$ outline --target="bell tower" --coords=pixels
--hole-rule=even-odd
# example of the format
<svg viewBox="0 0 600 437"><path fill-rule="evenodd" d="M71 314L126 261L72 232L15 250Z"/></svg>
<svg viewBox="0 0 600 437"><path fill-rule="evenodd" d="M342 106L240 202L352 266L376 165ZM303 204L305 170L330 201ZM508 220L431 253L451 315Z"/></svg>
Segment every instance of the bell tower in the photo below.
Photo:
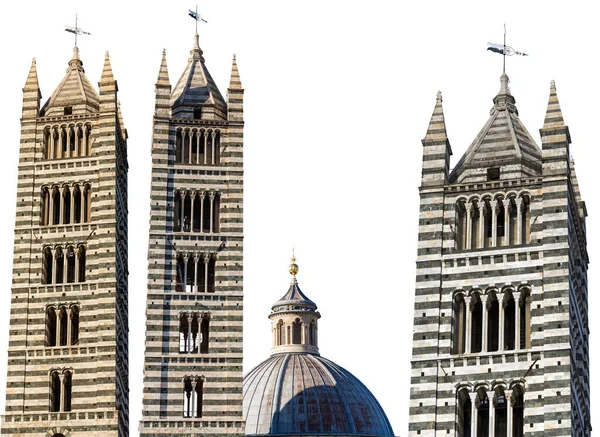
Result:
<svg viewBox="0 0 600 437"><path fill-rule="evenodd" d="M542 148L538 146L521 121L507 75L502 73L499 93L494 97L489 119L453 169L449 171L450 144L447 135L440 92L423 144L423 169L421 182L410 401L409 436L518 437L551 434L555 436L589 436L591 429L587 269L589 262L586 245L586 207L579 190L574 164L570 157L570 132L563 119L554 82L551 86L545 121L540 133Z"/></svg>
<svg viewBox="0 0 600 437"><path fill-rule="evenodd" d="M242 414L243 268L243 91L235 57L233 58L230 82L226 101L210 75L196 33L186 67L173 88L170 83L165 52L162 57L156 88L156 101L153 121L152 164L146 336L142 419L139 432L143 436L173 435L175 427L182 434L244 435L244 423Z"/></svg>
<svg viewBox="0 0 600 437"><path fill-rule="evenodd" d="M118 88L107 52L105 58L98 92L87 79L78 50L75 46L64 77L47 102L42 107L35 58L32 63L23 92L14 247L6 408L1 424L2 436L93 436L100 435L128 437L128 356L127 135L117 98Z"/></svg>

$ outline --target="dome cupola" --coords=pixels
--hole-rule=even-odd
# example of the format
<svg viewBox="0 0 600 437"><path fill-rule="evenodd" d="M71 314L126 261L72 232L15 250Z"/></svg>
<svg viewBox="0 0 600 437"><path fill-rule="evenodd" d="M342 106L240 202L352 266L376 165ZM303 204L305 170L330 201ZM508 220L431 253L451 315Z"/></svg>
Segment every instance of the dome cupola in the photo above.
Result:
<svg viewBox="0 0 600 437"><path fill-rule="evenodd" d="M316 304L303 294L298 284L296 277L299 270L295 257L293 255L289 269L292 279L289 289L283 297L273 304L271 313L269 317L272 322L273 342L272 354L280 353L301 352L318 354L317 322L320 317Z"/></svg>

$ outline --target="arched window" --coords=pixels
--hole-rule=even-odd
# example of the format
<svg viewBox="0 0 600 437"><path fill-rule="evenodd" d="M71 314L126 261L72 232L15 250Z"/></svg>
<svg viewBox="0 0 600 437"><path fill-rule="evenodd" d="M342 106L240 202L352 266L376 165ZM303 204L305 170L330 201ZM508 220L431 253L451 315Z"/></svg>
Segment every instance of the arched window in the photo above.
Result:
<svg viewBox="0 0 600 437"><path fill-rule="evenodd" d="M286 344L285 337L285 332L284 325L282 320L279 320L277 326L278 345L284 345Z"/></svg>
<svg viewBox="0 0 600 437"><path fill-rule="evenodd" d="M453 342L452 346L454 354L461 354L465 352L466 320L467 310L463 294L456 294L453 300L453 325L452 329L453 337Z"/></svg>
<svg viewBox="0 0 600 437"><path fill-rule="evenodd" d="M183 199L183 227L182 231L187 232L191 231L190 230L191 222L190 224L191 212L191 196L189 192L185 192L185 196Z"/></svg>
<svg viewBox="0 0 600 437"><path fill-rule="evenodd" d="M531 295L529 289L524 289L521 291L520 314L520 349L527 349L531 348Z"/></svg>
<svg viewBox="0 0 600 437"><path fill-rule="evenodd" d="M86 155L91 157L92 153L92 145L90 140L91 138L91 133L92 127L88 123L85 128L85 141Z"/></svg>
<svg viewBox="0 0 600 437"><path fill-rule="evenodd" d="M499 199L497 202L498 213L497 216L497 239L496 246L502 246L506 244L504 244L505 232L505 210L503 200Z"/></svg>
<svg viewBox="0 0 600 437"><path fill-rule="evenodd" d="M457 392L457 418L456 422L458 430L457 437L471 437L471 419L472 407L471 400L469 392L467 388L463 388Z"/></svg>
<svg viewBox="0 0 600 437"><path fill-rule="evenodd" d="M476 437L489 437L489 407L490 409L489 400L487 394L483 388L480 388L477 393L477 399L478 403L477 412L477 433Z"/></svg>
<svg viewBox="0 0 600 437"><path fill-rule="evenodd" d="M301 344L302 337L301 332L302 328L302 324L301 320L298 318L293 322L292 327L292 343L295 344Z"/></svg>
<svg viewBox="0 0 600 437"><path fill-rule="evenodd" d="M189 255L187 258L187 267L185 270L186 275L185 288L185 293L190 293L195 290L193 290L194 285L195 263L194 255Z"/></svg>
<svg viewBox="0 0 600 437"><path fill-rule="evenodd" d="M192 229L192 232L199 232L200 230L201 215L202 205L202 200L199 192L195 192L193 198L193 202L192 221L191 225Z"/></svg>
<svg viewBox="0 0 600 437"><path fill-rule="evenodd" d="M91 222L91 215L92 211L91 206L91 186L88 184L84 184L83 195L83 217L82 222L88 223Z"/></svg>
<svg viewBox="0 0 600 437"><path fill-rule="evenodd" d="M498 351L499 345L499 304L497 298L492 292L488 297L488 352Z"/></svg>
<svg viewBox="0 0 600 437"><path fill-rule="evenodd" d="M483 317L483 307L481 299L479 293L474 293L471 297L471 352L476 353L482 351L482 339Z"/></svg>
<svg viewBox="0 0 600 437"><path fill-rule="evenodd" d="M182 161L182 131L181 129L177 129L175 135L175 163L181 163Z"/></svg>
<svg viewBox="0 0 600 437"><path fill-rule="evenodd" d="M516 385L513 387L512 406L512 437L523 437L524 433L524 391L522 385Z"/></svg>
<svg viewBox="0 0 600 437"><path fill-rule="evenodd" d="M43 252L42 276L42 284L53 284L53 255L51 247L46 247Z"/></svg>
<svg viewBox="0 0 600 437"><path fill-rule="evenodd" d="M47 187L42 187L40 194L40 225L43 226L48 225L49 205L49 192Z"/></svg>
<svg viewBox="0 0 600 437"><path fill-rule="evenodd" d="M189 352L189 332L190 328L188 320L188 316L189 315L185 314L180 315L179 332L179 352L184 353Z"/></svg>
<svg viewBox="0 0 600 437"><path fill-rule="evenodd" d="M194 129L191 134L191 154L190 158L192 164L197 164L201 161L199 161L199 156L198 131Z"/></svg>
<svg viewBox="0 0 600 437"><path fill-rule="evenodd" d="M494 404L495 411L494 412L494 437L507 437L507 418L508 412L507 405L507 401L503 387L500 386L495 389Z"/></svg>
<svg viewBox="0 0 600 437"><path fill-rule="evenodd" d="M76 273L76 256L73 247L69 246L66 250L67 274L66 283L74 283L76 278L75 279Z"/></svg>
<svg viewBox="0 0 600 437"><path fill-rule="evenodd" d="M515 350L515 301L512 294L508 290L504 295L503 305L504 315L504 350Z"/></svg>
<svg viewBox="0 0 600 437"><path fill-rule="evenodd" d="M61 248L59 246L55 251L55 264L56 268L55 275L56 280L55 281L56 284L62 284L64 281L63 275L64 273L64 254Z"/></svg>
<svg viewBox="0 0 600 437"><path fill-rule="evenodd" d="M78 248L78 276L77 278L78 282L85 282L86 280L86 249L84 245L80 245Z"/></svg>
<svg viewBox="0 0 600 437"><path fill-rule="evenodd" d="M76 142L75 156L85 156L85 151L83 147L84 143L83 138L83 131L81 125L76 126L76 138L77 144Z"/></svg>
<svg viewBox="0 0 600 437"><path fill-rule="evenodd" d="M185 281L184 278L185 262L184 257L181 253L177 256L176 267L176 291L178 292L182 292L183 290L183 285Z"/></svg>
<svg viewBox="0 0 600 437"><path fill-rule="evenodd" d="M221 133L218 129L215 133L215 137L214 158L214 162L212 162L216 165L220 165L220 147Z"/></svg>
<svg viewBox="0 0 600 437"><path fill-rule="evenodd" d="M71 319L71 345L75 345L79 344L79 327L80 315L79 306L75 305L71 307L71 315L70 313Z"/></svg>
<svg viewBox="0 0 600 437"><path fill-rule="evenodd" d="M62 384L59 370L51 371L50 380L50 412L59 412L61 405L61 398Z"/></svg>
<svg viewBox="0 0 600 437"><path fill-rule="evenodd" d="M205 314L202 318L200 329L201 336L200 341L200 353L205 354L209 353L209 318Z"/></svg>
<svg viewBox="0 0 600 437"><path fill-rule="evenodd" d="M207 281L208 283L207 292L215 292L215 286L216 264L216 260L214 256L210 258L208 264Z"/></svg>
<svg viewBox="0 0 600 437"><path fill-rule="evenodd" d="M63 393L64 398L63 402L64 406L63 411L67 412L71 411L72 407L72 373L68 370L64 372L63 383Z"/></svg>
<svg viewBox="0 0 600 437"><path fill-rule="evenodd" d="M48 126L44 128L43 141L43 148L44 158L46 159L50 159L51 153L51 133L50 129L52 129Z"/></svg>
<svg viewBox="0 0 600 437"><path fill-rule="evenodd" d="M309 327L308 340L309 345L316 345L316 334L315 336L316 330L316 323L313 319L310 323Z"/></svg>
<svg viewBox="0 0 600 437"><path fill-rule="evenodd" d="M211 201L210 196L211 195L207 194L204 196L202 216L202 232L206 233L210 232L211 222Z"/></svg>
<svg viewBox="0 0 600 437"><path fill-rule="evenodd" d="M68 329L68 316L66 308L64 306L59 309L57 320L57 334L60 346L67 346Z"/></svg>
<svg viewBox="0 0 600 437"><path fill-rule="evenodd" d="M189 146L190 142L190 130L186 129L183 137L182 154L183 160L182 158L182 163L186 163L186 164L190 162L190 150Z"/></svg>
<svg viewBox="0 0 600 437"><path fill-rule="evenodd" d="M51 192L52 200L51 202L52 206L52 225L60 224L60 216L61 198L60 193L58 187L54 186L56 187L52 187L52 194Z"/></svg>
<svg viewBox="0 0 600 437"><path fill-rule="evenodd" d="M74 223L82 223L83 218L82 211L82 194L79 185L76 184L73 189L73 198L74 202L73 206L74 210Z"/></svg>
<svg viewBox="0 0 600 437"><path fill-rule="evenodd" d="M197 287L198 292L205 292L206 290L205 280L206 276L206 271L207 263L205 263L205 259L203 256L198 262L198 268L196 282L198 284Z"/></svg>
<svg viewBox="0 0 600 437"><path fill-rule="evenodd" d="M56 309L51 306L46 309L46 324L45 328L46 338L45 345L48 347L54 347L58 344L56 343L57 335L57 324Z"/></svg>
<svg viewBox="0 0 600 437"><path fill-rule="evenodd" d="M190 377L185 377L183 383L184 387L183 392L184 399L183 400L183 418L198 418L202 417L202 402L203 382L202 378Z"/></svg>
<svg viewBox="0 0 600 437"><path fill-rule="evenodd" d="M68 131L66 126L61 126L61 153L59 156L63 158L69 156L67 155L68 151L68 142L67 144L68 137L67 133Z"/></svg>
<svg viewBox="0 0 600 437"><path fill-rule="evenodd" d="M204 164L206 163L206 159L207 153L206 155L207 141L207 132L203 130L204 131L200 131L199 144L200 144L199 148L200 152L199 161L200 164Z"/></svg>
<svg viewBox="0 0 600 437"><path fill-rule="evenodd" d="M220 194L216 193L214 197L213 203L212 208L213 206L212 221L213 219L212 230L214 233L219 232L219 227L220 205Z"/></svg>
<svg viewBox="0 0 600 437"><path fill-rule="evenodd" d="M199 348L199 324L198 315L194 314L192 317L191 330L190 334L191 338L191 345L190 352L197 353Z"/></svg>
<svg viewBox="0 0 600 437"><path fill-rule="evenodd" d="M182 228L183 222L182 214L183 210L183 204L182 199L185 194L184 192L177 190L174 193L173 219L173 232L180 232L184 229Z"/></svg>

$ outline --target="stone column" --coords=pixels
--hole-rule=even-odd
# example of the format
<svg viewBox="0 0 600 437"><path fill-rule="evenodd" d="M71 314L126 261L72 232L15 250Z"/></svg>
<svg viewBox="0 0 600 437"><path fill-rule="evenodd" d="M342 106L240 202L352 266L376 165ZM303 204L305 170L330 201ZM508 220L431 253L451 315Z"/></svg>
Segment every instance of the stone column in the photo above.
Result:
<svg viewBox="0 0 600 437"><path fill-rule="evenodd" d="M482 302L482 352L487 352L488 348L488 305L487 301L488 299L488 295L480 295Z"/></svg>
<svg viewBox="0 0 600 437"><path fill-rule="evenodd" d="M196 131L196 133L194 134L196 141L196 160L195 164L200 164L199 158L200 152L200 131Z"/></svg>
<svg viewBox="0 0 600 437"><path fill-rule="evenodd" d="M63 253L63 278L62 283L67 285L68 281L68 264L69 264L68 260L68 256L69 252L68 253L68 248L65 248L65 250Z"/></svg>
<svg viewBox="0 0 600 437"><path fill-rule="evenodd" d="M517 202L517 221L516 225L517 235L517 243L515 243L519 245L522 244L522 209L523 199L518 197Z"/></svg>
<svg viewBox="0 0 600 437"><path fill-rule="evenodd" d="M70 307L67 316L67 332L66 345L71 347L72 337L71 333L72 329L72 310Z"/></svg>
<svg viewBox="0 0 600 437"><path fill-rule="evenodd" d="M79 249L76 251L75 252L75 263L74 282L76 283L80 282L79 273L80 254Z"/></svg>
<svg viewBox="0 0 600 437"><path fill-rule="evenodd" d="M484 248L485 246L485 214L484 216L485 208L485 202L481 201L478 206L479 212L479 233L478 231L479 238L479 242L478 247L480 248Z"/></svg>
<svg viewBox="0 0 600 437"><path fill-rule="evenodd" d="M217 132L213 131L211 133L211 164L214 165L215 165L215 143L216 133Z"/></svg>
<svg viewBox="0 0 600 437"><path fill-rule="evenodd" d="M504 337L505 333L505 311L507 303L506 300L506 295L504 295L499 303L499 340L498 351L505 351Z"/></svg>
<svg viewBox="0 0 600 437"><path fill-rule="evenodd" d="M198 417L198 412L197 397L196 393L197 379L193 378L191 382L192 389L191 396L191 412L190 416L193 417Z"/></svg>
<svg viewBox="0 0 600 437"><path fill-rule="evenodd" d="M194 214L194 203L195 199L196 191L192 191L190 195L191 200L190 205L191 206L190 213L190 232L193 232Z"/></svg>
<svg viewBox="0 0 600 437"><path fill-rule="evenodd" d="M472 319L471 296L465 296L464 299L465 299L466 321L465 344L464 353L471 353L471 331Z"/></svg>
<svg viewBox="0 0 600 437"><path fill-rule="evenodd" d="M471 404L471 437L477 437L477 423L478 415L477 398L477 394L478 393L474 392L469 393Z"/></svg>
<svg viewBox="0 0 600 437"><path fill-rule="evenodd" d="M61 338L60 334L61 328L60 307L55 309L56 321L56 341L55 346L60 346L61 340Z"/></svg>
<svg viewBox="0 0 600 437"><path fill-rule="evenodd" d="M205 269L205 275L204 279L205 283L205 292L208 292L208 277L209 259L209 255L207 254L206 253L204 257Z"/></svg>
<svg viewBox="0 0 600 437"><path fill-rule="evenodd" d="M497 220L498 208L496 199L491 201L492 223L492 234L491 247L496 247L497 245Z"/></svg>
<svg viewBox="0 0 600 437"><path fill-rule="evenodd" d="M192 314L188 314L188 322L187 341L187 352L190 353L192 352L192 324L193 316Z"/></svg>
<svg viewBox="0 0 600 437"><path fill-rule="evenodd" d="M507 413L507 437L512 437L513 435L513 426L512 424L513 420L513 416L512 401L511 403L512 397L512 391L510 390L506 390L505 393L505 398Z"/></svg>
<svg viewBox="0 0 600 437"><path fill-rule="evenodd" d="M184 216L185 202L186 192L182 190L180 190L180 218L180 225L181 223L180 230L182 232L184 232L185 228L184 220Z"/></svg>
<svg viewBox="0 0 600 437"><path fill-rule="evenodd" d="M509 246L510 244L510 214L511 204L510 199L506 199L503 201L504 207L504 213L505 211L504 220L505 220L504 229L505 236L504 237L504 246Z"/></svg>
<svg viewBox="0 0 600 437"><path fill-rule="evenodd" d="M472 249L472 203L469 202L465 204L466 216L466 243L465 248L468 250Z"/></svg>
<svg viewBox="0 0 600 437"><path fill-rule="evenodd" d="M215 193L211 191L210 194L210 208L209 221L210 219L209 226L209 233L213 233L214 211L214 203Z"/></svg>
<svg viewBox="0 0 600 437"><path fill-rule="evenodd" d="M52 224L50 223L49 208L49 204L51 196L48 194L50 193L48 189L46 189L44 193L44 204L43 213L43 224L46 225Z"/></svg>
<svg viewBox="0 0 600 437"><path fill-rule="evenodd" d="M515 350L521 349L520 340L520 317L521 307L520 296L520 292L514 292L513 294L515 302Z"/></svg>
<svg viewBox="0 0 600 437"><path fill-rule="evenodd" d="M60 409L59 407L60 412L64 412L65 406L64 408L65 400L65 382L64 384L65 375L62 373L60 373L59 376L61 389L60 394Z"/></svg>
<svg viewBox="0 0 600 437"><path fill-rule="evenodd" d="M63 186L64 187L60 187L59 191L60 205L59 212L60 210L59 217L59 224L64 224L64 203L65 187Z"/></svg>
<svg viewBox="0 0 600 437"><path fill-rule="evenodd" d="M54 221L54 192L53 187L49 187L49 205L48 224L50 225L55 224Z"/></svg>
<svg viewBox="0 0 600 437"><path fill-rule="evenodd" d="M488 391L487 394L488 398L489 412L489 428L488 437L494 437L495 435L495 413L494 398L495 392L493 391Z"/></svg>
<svg viewBox="0 0 600 437"><path fill-rule="evenodd" d="M68 126L66 130L67 136L66 158L70 158L71 156L70 142L71 136L71 130Z"/></svg>
<svg viewBox="0 0 600 437"><path fill-rule="evenodd" d="M51 283L54 284L56 284L57 276L57 249L54 249L52 252L52 279Z"/></svg>
<svg viewBox="0 0 600 437"><path fill-rule="evenodd" d="M85 199L89 197L89 193L87 188L84 183L84 185L80 188L80 197L81 201L80 208L80 223L82 224L84 223L85 215L85 208L88 206L85 204L89 203L89 199L88 199L87 203ZM88 215L88 222L89 220L89 213Z"/></svg>
<svg viewBox="0 0 600 437"><path fill-rule="evenodd" d="M60 126L58 129L58 141L57 156L55 156L59 159L63 157L62 152L62 138L63 134L62 129Z"/></svg>
<svg viewBox="0 0 600 437"><path fill-rule="evenodd" d="M204 212L204 201L205 195L203 191L200 195L200 233L204 232L203 231L203 227L204 215L203 210Z"/></svg>
<svg viewBox="0 0 600 437"><path fill-rule="evenodd" d="M525 344L521 348L531 348L531 300L532 298L530 294L524 301L523 303L525 306Z"/></svg>
<svg viewBox="0 0 600 437"><path fill-rule="evenodd" d="M83 142L84 146L83 147L82 156L87 156L89 155L88 150L88 137L87 133L88 131L88 127L85 125L84 125L82 130L83 136Z"/></svg>
<svg viewBox="0 0 600 437"><path fill-rule="evenodd" d="M208 137L209 135L207 130L205 130L204 133L204 160L203 164L205 165L207 164L208 146Z"/></svg>
<svg viewBox="0 0 600 437"><path fill-rule="evenodd" d="M75 201L75 190L74 187L71 191L70 211L70 224L75 224L75 207L74 209Z"/></svg>
<svg viewBox="0 0 600 437"><path fill-rule="evenodd" d="M184 264L183 283L183 292L186 293L187 291L187 273L188 263L188 255L186 252L183 257Z"/></svg>
<svg viewBox="0 0 600 437"><path fill-rule="evenodd" d="M197 254L195 254L194 257L194 274L193 287L192 291L193 291L197 292L198 290L197 275L198 277L198 264L199 258Z"/></svg>

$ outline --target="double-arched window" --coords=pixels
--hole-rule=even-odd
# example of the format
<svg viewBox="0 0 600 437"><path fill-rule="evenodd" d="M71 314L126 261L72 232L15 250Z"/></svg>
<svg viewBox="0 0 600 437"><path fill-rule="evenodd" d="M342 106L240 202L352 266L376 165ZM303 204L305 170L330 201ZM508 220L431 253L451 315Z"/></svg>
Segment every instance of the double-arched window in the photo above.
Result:
<svg viewBox="0 0 600 437"><path fill-rule="evenodd" d="M183 380L183 418L202 418L203 394L204 377L190 376L186 376Z"/></svg>
<svg viewBox="0 0 600 437"><path fill-rule="evenodd" d="M458 437L509 437L523 437L524 411L524 386L519 382L508 389L501 384L488 391L485 385L480 385L473 391L468 387L461 387L457 392L456 404L457 403L455 423Z"/></svg>
<svg viewBox="0 0 600 437"><path fill-rule="evenodd" d="M486 294L476 290L468 294L461 291L454 294L453 301L452 338L452 353L457 354L526 349L531 348L530 329L531 322L530 318L531 296L529 287L522 287L517 291L510 289L506 289L501 293L494 289L489 289Z"/></svg>
<svg viewBox="0 0 600 437"><path fill-rule="evenodd" d="M50 412L71 412L72 405L73 370L69 369L55 369L50 372L50 391L49 395L50 399L50 403L49 408Z"/></svg>

